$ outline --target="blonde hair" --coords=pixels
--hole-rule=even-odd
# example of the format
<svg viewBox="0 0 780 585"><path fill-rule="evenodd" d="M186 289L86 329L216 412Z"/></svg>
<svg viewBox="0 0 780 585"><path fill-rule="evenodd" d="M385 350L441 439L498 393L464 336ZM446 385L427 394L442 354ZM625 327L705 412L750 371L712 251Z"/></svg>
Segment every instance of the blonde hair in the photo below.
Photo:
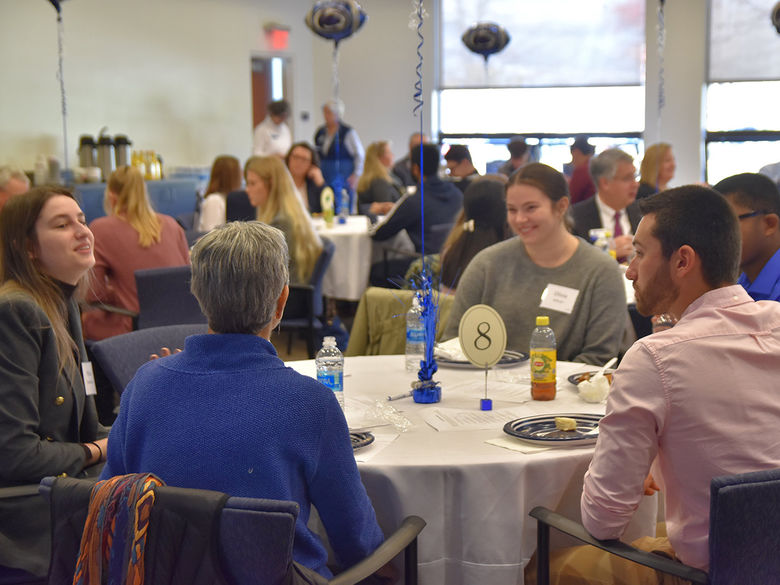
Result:
<svg viewBox="0 0 780 585"><path fill-rule="evenodd" d="M71 191L61 186L45 186L32 189L22 197L12 197L0 213L0 233L4 234L0 242L0 294L23 293L31 296L48 318L55 338L59 373L66 369L73 376L77 375L77 366L73 356L78 354L78 348L68 329L68 310L60 285L50 276L41 271L38 261L30 255L30 250L38 246L35 224L44 206L52 197L63 195L76 200ZM80 298L87 284L90 271L85 271L77 286L74 296Z"/></svg>
<svg viewBox="0 0 780 585"><path fill-rule="evenodd" d="M146 248L161 241L161 227L160 222L149 201L147 190L143 177L137 168L129 166L121 166L111 174L108 180L104 202L104 208L107 214L115 216L125 221L138 232L140 246ZM116 199L112 208L109 198L109 191L115 195Z"/></svg>
<svg viewBox="0 0 780 585"><path fill-rule="evenodd" d="M658 177L662 161L671 148L671 144L662 142L651 145L647 149L640 165L640 181L654 187L658 187Z"/></svg>
<svg viewBox="0 0 780 585"><path fill-rule="evenodd" d="M257 220L270 225L275 217L280 214L284 216L291 222L295 245L289 251L291 257L295 262L298 280L304 282L308 279L322 250L321 242L314 229L310 217L287 169L279 157L267 157L253 156L246 162L244 175L251 171L263 181L268 191L268 197L264 205L257 208Z"/></svg>
<svg viewBox="0 0 780 585"><path fill-rule="evenodd" d="M387 141L379 141L370 144L366 150L365 160L362 173L357 186L357 191L360 193L369 189L373 180L377 178L390 182L391 180L388 170L380 160L381 156L389 144Z"/></svg>

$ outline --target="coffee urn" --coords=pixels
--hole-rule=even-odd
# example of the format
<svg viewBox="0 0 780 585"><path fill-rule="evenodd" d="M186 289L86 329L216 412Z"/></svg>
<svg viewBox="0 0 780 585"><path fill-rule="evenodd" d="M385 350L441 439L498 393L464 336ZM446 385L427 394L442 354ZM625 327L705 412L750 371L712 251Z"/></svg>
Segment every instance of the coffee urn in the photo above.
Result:
<svg viewBox="0 0 780 585"><path fill-rule="evenodd" d="M80 138L78 154L79 156L79 166L82 168L96 167L96 146L93 137L89 135L82 135Z"/></svg>
<svg viewBox="0 0 780 585"><path fill-rule="evenodd" d="M101 168L103 182L106 182L115 168L114 143L113 139L109 136L101 135L98 140L97 153L97 166Z"/></svg>
<svg viewBox="0 0 780 585"><path fill-rule="evenodd" d="M130 147L132 143L126 135L117 134L114 138L116 168L132 164L131 163L131 154Z"/></svg>

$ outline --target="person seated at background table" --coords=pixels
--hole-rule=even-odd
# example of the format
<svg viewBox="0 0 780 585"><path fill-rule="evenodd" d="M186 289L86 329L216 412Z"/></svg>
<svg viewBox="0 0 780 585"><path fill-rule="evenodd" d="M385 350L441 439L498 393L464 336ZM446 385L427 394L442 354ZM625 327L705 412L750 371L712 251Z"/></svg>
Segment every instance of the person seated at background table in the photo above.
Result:
<svg viewBox="0 0 780 585"><path fill-rule="evenodd" d="M321 213L321 193L326 184L319 166L319 158L313 147L306 142L299 142L292 145L285 158L285 163L292 178L295 187L310 213Z"/></svg>
<svg viewBox="0 0 780 585"><path fill-rule="evenodd" d="M471 155L467 146L460 144L452 144L444 156L451 181L462 193L473 179L480 175L474 166L472 160Z"/></svg>
<svg viewBox="0 0 780 585"><path fill-rule="evenodd" d="M246 189L250 202L256 209L256 219L280 229L284 233L290 254L290 281L295 284L308 282L315 264L322 250L321 241L315 231L310 217L304 207L303 200L296 191L289 173L281 160L275 157L252 157L245 163L245 173Z"/></svg>
<svg viewBox="0 0 780 585"><path fill-rule="evenodd" d="M418 182L418 186L413 195L407 192L395 204L382 221L369 228L369 235L376 241L386 241L405 229L418 254L419 253L431 254L439 252L447 233L450 231L458 214L462 208L463 195L452 183L444 181L438 176L440 155L438 147L433 144L423 144L416 147L411 151L412 171ZM389 261L387 273L379 274L380 268L377 264L372 270L371 282L381 286L385 284L388 277L403 276L411 261L410 258ZM425 230L422 234L421 205L421 198L424 191ZM423 169L420 169L420 149L422 149Z"/></svg>
<svg viewBox="0 0 780 585"><path fill-rule="evenodd" d="M618 261L623 262L632 254L632 236L641 218L641 213L635 201L637 191L636 172L632 157L621 149L614 148L605 150L590 160L590 173L597 187L596 196L571 206L571 214L574 224L572 233L590 242L589 232L593 229L602 228L609 229L614 240L615 251Z"/></svg>
<svg viewBox="0 0 780 585"><path fill-rule="evenodd" d="M581 506L583 525L596 539L619 539L644 494L660 489L665 498L667 538L644 538L632 544L647 551L661 551L699 569L707 570L709 563L710 484L713 477L780 468L780 402L777 398L777 381L780 376L780 304L753 301L742 287L734 284L740 259L740 233L737 219L727 202L712 189L691 185L665 191L641 202L644 216L634 238L636 253L625 275L633 282L638 310L644 315L667 313L680 318L673 328L638 340L628 351L614 375L605 415L599 424L599 438L589 470L585 475ZM577 548L553 553L556 583L678 583L682 582L616 556L602 564L602 550Z"/></svg>
<svg viewBox="0 0 780 585"><path fill-rule="evenodd" d="M364 215L370 213L376 215L386 214L400 198L404 190L399 180L389 172L393 161L393 154L387 141L379 141L371 144L367 147L363 171L357 186L359 212Z"/></svg>
<svg viewBox="0 0 780 585"><path fill-rule="evenodd" d="M242 184L241 167L237 158L229 155L217 156L213 163L209 181L200 210L197 226L197 231L206 232L226 222L226 197L230 193L241 189Z"/></svg>
<svg viewBox="0 0 780 585"><path fill-rule="evenodd" d="M393 165L392 172L401 182L404 187L414 186L417 180L412 176L410 154L412 149L420 144L430 143L429 137L418 132L415 132L410 135L407 153Z"/></svg>
<svg viewBox="0 0 780 585"><path fill-rule="evenodd" d="M528 164L530 151L524 137L517 136L512 138L507 145L510 155L510 159L502 164L498 169L498 173L502 174L508 177L517 170Z"/></svg>
<svg viewBox="0 0 780 585"><path fill-rule="evenodd" d="M558 359L601 365L618 354L627 320L625 289L618 266L611 257L569 232L566 219L569 203L567 182L561 173L542 163L530 163L511 176L506 189L507 221L517 237L491 246L478 253L467 266L458 284L454 303L444 334L445 339L456 338L461 317L474 304L486 304L497 310L506 324L508 349L527 353L536 315L548 315L556 337Z"/></svg>
<svg viewBox="0 0 780 585"><path fill-rule="evenodd" d="M135 167L122 166L111 174L106 185L104 206L108 215L94 220L89 224L95 239L95 266L86 300L91 303L100 303L138 312L139 306L134 274L136 270L187 265L189 261L189 250L184 231L172 217L154 212L149 201L147 190L142 174ZM99 340L132 331L132 319L128 316L97 308L85 312L83 316L84 335L89 340Z"/></svg>
<svg viewBox="0 0 780 585"><path fill-rule="evenodd" d="M507 239L511 234L507 221L505 194L506 175L501 174L491 174L478 178L469 185L464 193L463 210L442 247L441 258L441 284L440 289L444 292L455 292L463 272L477 253L486 248Z"/></svg>
<svg viewBox="0 0 780 585"><path fill-rule="evenodd" d="M216 490L235 496L296 501L301 509L296 522L293 559L328 578L327 553L319 537L307 526L312 506L316 507L339 562L348 567L371 553L384 540L355 462L345 417L332 391L310 378L284 366L269 339L272 331L281 320L288 294L288 252L283 232L258 222L234 222L214 229L194 244L192 255L192 290L208 320L209 333L187 337L183 352L146 363L123 391L120 411L109 438L108 461L100 478L129 473L151 472L172 486Z"/></svg>
<svg viewBox="0 0 780 585"><path fill-rule="evenodd" d="M640 165L640 183L637 195L638 200L667 189L669 181L673 178L676 168L676 162L672 150L671 145L667 143L657 143L648 147Z"/></svg>
<svg viewBox="0 0 780 585"><path fill-rule="evenodd" d="M578 136L574 141L570 148L573 168L569 182L570 196L572 205L590 198L596 193L596 186L590 172L590 162L596 149L588 141L586 136Z"/></svg>
<svg viewBox="0 0 780 585"><path fill-rule="evenodd" d="M13 196L25 193L29 190L30 184L29 179L23 171L9 166L2 166L0 169L0 212L8 200Z"/></svg>
<svg viewBox="0 0 780 585"><path fill-rule="evenodd" d="M34 188L23 196L10 199L0 215L0 283L0 450L0 488L38 483L43 477L64 474L76 476L99 472L93 466L104 459L108 431L99 424L94 401L82 379L82 364L88 361L84 347L77 301L86 287L88 272L94 263L92 234L85 224L84 216L71 191L59 186ZM21 569L45 577L49 564L50 533L49 508L35 490L33 495L0 500L0 578L7 568Z"/></svg>
<svg viewBox="0 0 780 585"><path fill-rule="evenodd" d="M715 185L714 189L724 195L739 219L742 245L740 267L742 272L737 280L754 300L769 300L780 301L780 191L775 183L764 174L743 173L726 178Z"/></svg>

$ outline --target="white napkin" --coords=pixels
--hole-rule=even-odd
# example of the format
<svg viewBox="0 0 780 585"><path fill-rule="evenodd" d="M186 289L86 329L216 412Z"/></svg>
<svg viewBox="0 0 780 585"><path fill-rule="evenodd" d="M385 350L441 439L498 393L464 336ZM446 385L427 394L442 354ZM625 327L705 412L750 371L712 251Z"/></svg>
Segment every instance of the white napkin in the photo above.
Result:
<svg viewBox="0 0 780 585"><path fill-rule="evenodd" d="M434 349L434 355L438 358L442 358L454 361L468 361L461 348L459 338L456 337L436 345Z"/></svg>
<svg viewBox="0 0 780 585"><path fill-rule="evenodd" d="M508 437L500 437L498 438L492 439L485 441L486 443L506 449L516 451L527 454L531 454L549 450L551 447L537 446L522 442L522 441Z"/></svg>
<svg viewBox="0 0 780 585"><path fill-rule="evenodd" d="M367 462L383 450L395 440L400 435L397 433L373 433L375 438L374 442L367 446L354 452L356 462Z"/></svg>

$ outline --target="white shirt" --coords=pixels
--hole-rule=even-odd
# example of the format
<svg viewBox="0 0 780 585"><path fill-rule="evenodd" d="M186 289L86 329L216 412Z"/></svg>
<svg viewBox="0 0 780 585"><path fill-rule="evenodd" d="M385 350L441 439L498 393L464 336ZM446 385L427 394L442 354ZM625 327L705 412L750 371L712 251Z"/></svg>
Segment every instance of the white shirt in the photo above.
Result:
<svg viewBox="0 0 780 585"><path fill-rule="evenodd" d="M197 229L201 232L207 232L226 222L226 196L220 193L210 193L203 201L200 212Z"/></svg>
<svg viewBox="0 0 780 585"><path fill-rule="evenodd" d="M615 221L614 217L616 211L608 205L602 201L602 200L597 192L595 201L599 212L602 228L614 231ZM633 233L626 209L621 210L620 223L622 229L623 235L632 235Z"/></svg>
<svg viewBox="0 0 780 585"><path fill-rule="evenodd" d="M269 156L274 155L285 156L289 150L292 144L291 134L288 126L284 123L276 125L269 115L255 128L254 135L254 154L260 156Z"/></svg>

